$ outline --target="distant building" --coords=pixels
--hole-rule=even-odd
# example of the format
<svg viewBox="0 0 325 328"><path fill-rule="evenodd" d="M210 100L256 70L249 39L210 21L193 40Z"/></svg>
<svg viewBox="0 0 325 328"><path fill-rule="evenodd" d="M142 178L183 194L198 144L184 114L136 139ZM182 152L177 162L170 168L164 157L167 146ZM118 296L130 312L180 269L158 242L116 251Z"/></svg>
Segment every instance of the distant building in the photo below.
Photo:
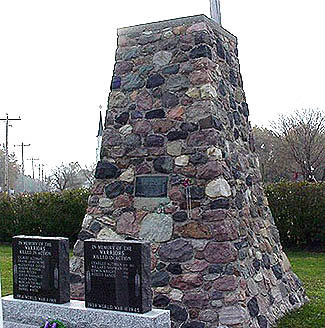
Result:
<svg viewBox="0 0 325 328"><path fill-rule="evenodd" d="M96 157L96 162L100 161L100 152L102 140L103 133L103 129L102 116L101 111L100 113L99 126L97 136L97 140Z"/></svg>

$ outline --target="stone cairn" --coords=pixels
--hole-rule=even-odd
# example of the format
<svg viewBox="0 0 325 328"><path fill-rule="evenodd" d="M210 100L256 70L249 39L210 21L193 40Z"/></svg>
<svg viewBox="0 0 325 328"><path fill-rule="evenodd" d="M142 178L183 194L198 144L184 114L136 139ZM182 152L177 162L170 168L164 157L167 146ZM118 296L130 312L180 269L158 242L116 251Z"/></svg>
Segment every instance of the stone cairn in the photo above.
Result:
<svg viewBox="0 0 325 328"><path fill-rule="evenodd" d="M236 38L204 15L190 17L137 26L118 30L118 46L101 150L101 159L97 167L96 177L85 218L76 244L71 267L74 297L83 298L83 240L88 238L109 239L143 239L152 242L152 283L155 307L170 309L173 327L192 328L233 327L271 327L286 313L301 306L306 300L301 282L292 271L287 257L282 250L278 232L264 194L251 128L248 120L249 112L245 98L239 64ZM134 192L136 176L168 176L167 198L163 199L136 198Z"/></svg>

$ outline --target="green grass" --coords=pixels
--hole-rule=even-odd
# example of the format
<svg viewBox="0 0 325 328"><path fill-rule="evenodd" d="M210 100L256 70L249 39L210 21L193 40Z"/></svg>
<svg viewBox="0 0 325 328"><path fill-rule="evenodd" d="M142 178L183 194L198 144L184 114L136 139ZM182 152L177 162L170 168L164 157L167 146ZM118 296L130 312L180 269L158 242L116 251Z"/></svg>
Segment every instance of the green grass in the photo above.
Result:
<svg viewBox="0 0 325 328"><path fill-rule="evenodd" d="M311 301L301 308L290 314L285 316L278 324L278 328L325 328L325 253L292 252L286 252L289 258L294 272L295 272L304 283L307 295Z"/></svg>
<svg viewBox="0 0 325 328"><path fill-rule="evenodd" d="M325 253L316 253L298 252L287 252L294 271L304 283L310 302L296 311L284 317L278 324L278 328L325 328ZM12 294L12 278L11 255L11 247L7 246L0 246L0 256L2 285L2 296Z"/></svg>
<svg viewBox="0 0 325 328"><path fill-rule="evenodd" d="M0 246L0 258L1 278L2 296L12 294L12 251L11 246Z"/></svg>

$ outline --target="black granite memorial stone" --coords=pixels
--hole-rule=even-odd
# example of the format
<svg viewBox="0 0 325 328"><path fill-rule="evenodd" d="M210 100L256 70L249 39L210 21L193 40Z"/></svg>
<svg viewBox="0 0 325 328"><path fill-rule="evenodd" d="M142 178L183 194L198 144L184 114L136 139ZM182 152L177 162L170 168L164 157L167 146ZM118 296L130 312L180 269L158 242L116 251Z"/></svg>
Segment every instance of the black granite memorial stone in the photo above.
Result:
<svg viewBox="0 0 325 328"><path fill-rule="evenodd" d="M135 241L124 241L118 242L104 241L100 241L93 239L85 240L84 247L85 271L85 307L92 308L118 311L138 313L144 313L151 311L152 305L151 276L151 260L150 243Z"/></svg>
<svg viewBox="0 0 325 328"><path fill-rule="evenodd" d="M69 260L69 242L67 238L42 237L24 236L15 236L12 243L13 253L13 290L14 298L19 299L62 304L70 301Z"/></svg>
<svg viewBox="0 0 325 328"><path fill-rule="evenodd" d="M135 190L135 197L160 198L167 197L167 193L168 177L166 176L138 176L140 177L136 177Z"/></svg>

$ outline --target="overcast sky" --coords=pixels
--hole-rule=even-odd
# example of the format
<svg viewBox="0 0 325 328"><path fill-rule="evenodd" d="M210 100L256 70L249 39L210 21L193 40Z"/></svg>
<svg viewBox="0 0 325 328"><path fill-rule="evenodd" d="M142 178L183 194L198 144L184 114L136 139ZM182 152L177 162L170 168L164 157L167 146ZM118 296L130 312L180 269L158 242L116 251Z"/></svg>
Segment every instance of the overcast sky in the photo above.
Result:
<svg viewBox="0 0 325 328"><path fill-rule="evenodd" d="M106 108L116 49L116 28L180 17L201 14L209 15L209 0L119 0L1 0L0 5L0 91L0 118L4 118L7 112L12 119L21 116L22 120L13 122L9 132L9 151L15 151L20 162L20 149L14 148L13 144L32 144L25 149L25 158L38 157L41 163L47 164L47 170L62 162L78 161L82 164L89 164L95 161L96 137L100 105ZM324 78L325 74L324 18L325 4L323 0L221 0L223 27L238 37L241 68L252 124L267 126L269 121L275 119L279 113L288 113L296 109L310 107L325 108ZM5 123L0 121L0 145L5 142ZM31 173L31 161L25 163L27 173Z"/></svg>

